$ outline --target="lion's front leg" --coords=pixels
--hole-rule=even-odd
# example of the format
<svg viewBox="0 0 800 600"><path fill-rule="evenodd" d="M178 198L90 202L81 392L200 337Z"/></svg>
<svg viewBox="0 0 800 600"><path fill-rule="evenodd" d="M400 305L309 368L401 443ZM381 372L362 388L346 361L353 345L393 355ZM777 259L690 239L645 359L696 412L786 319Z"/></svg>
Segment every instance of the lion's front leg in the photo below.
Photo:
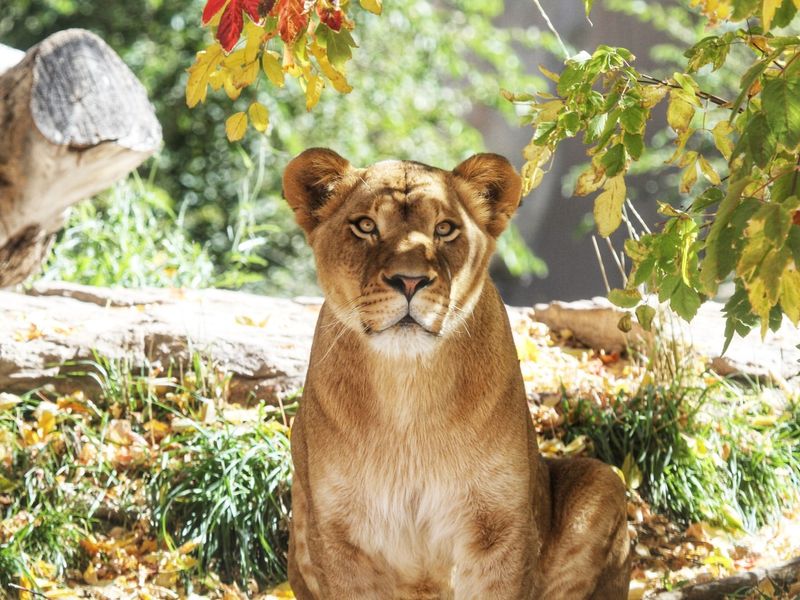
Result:
<svg viewBox="0 0 800 600"><path fill-rule="evenodd" d="M292 490L293 512L289 551L289 581L298 600L358 599L377 600L391 597L388 580L382 567L349 541L346 528L335 523L312 518L304 488L296 478Z"/></svg>
<svg viewBox="0 0 800 600"><path fill-rule="evenodd" d="M520 516L531 512L524 509L515 510L503 509L490 511L478 510L472 515L468 529L469 533L456 548L456 569L454 575L454 596L456 600L466 600L491 598L499 600L524 600L535 597L532 562L533 532L531 522L521 522Z"/></svg>

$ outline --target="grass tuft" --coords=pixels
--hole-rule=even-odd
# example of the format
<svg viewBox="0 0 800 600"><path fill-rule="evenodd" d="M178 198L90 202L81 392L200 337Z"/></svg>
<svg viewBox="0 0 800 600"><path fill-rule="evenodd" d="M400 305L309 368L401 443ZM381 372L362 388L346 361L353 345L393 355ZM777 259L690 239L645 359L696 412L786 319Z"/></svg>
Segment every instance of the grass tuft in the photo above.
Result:
<svg viewBox="0 0 800 600"><path fill-rule="evenodd" d="M200 571L217 570L225 579L245 585L251 577L263 583L277 582L286 575L285 551L288 541L289 492L291 477L288 431L276 421L245 427L227 427L215 430L198 429L176 443L173 449L162 456L162 463L149 485L153 526L170 547L196 541Z"/></svg>

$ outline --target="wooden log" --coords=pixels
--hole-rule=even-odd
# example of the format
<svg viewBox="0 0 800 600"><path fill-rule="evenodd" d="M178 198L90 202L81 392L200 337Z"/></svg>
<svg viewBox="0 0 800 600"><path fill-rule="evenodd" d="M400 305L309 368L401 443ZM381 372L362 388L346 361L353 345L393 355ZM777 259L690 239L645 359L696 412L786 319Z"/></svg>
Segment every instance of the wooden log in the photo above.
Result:
<svg viewBox="0 0 800 600"><path fill-rule="evenodd" d="M71 29L54 34L29 50L19 62L10 66L20 55L5 46L0 53L0 288L18 283L36 270L47 252L71 205L101 191L129 172L157 150L161 141L161 129L144 88L118 56L101 38L85 30Z"/></svg>

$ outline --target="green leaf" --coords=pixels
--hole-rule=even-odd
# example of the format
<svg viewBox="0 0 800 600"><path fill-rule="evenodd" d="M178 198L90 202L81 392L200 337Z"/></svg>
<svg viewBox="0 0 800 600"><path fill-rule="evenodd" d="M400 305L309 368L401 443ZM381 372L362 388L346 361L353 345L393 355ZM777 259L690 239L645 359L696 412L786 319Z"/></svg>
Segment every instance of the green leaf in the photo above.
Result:
<svg viewBox="0 0 800 600"><path fill-rule="evenodd" d="M769 65L772 61L780 55L781 50L776 50L767 57L751 66L741 79L740 86L741 91L731 108L731 115L729 119L732 122L737 115L740 107L744 101L748 94L750 89L757 79Z"/></svg>
<svg viewBox="0 0 800 600"><path fill-rule="evenodd" d="M644 130L646 119L646 110L636 104L623 110L620 116L619 122L623 130L631 134L638 134Z"/></svg>
<svg viewBox="0 0 800 600"><path fill-rule="evenodd" d="M623 332L626 333L630 332L632 328L632 317L630 312L625 311L618 321L617 326L618 329Z"/></svg>
<svg viewBox="0 0 800 600"><path fill-rule="evenodd" d="M776 141L767 119L763 112L759 112L750 120L742 137L746 141L749 152L749 156L758 167L764 168L775 153L775 149ZM738 154L735 148L734 157Z"/></svg>
<svg viewBox="0 0 800 600"><path fill-rule="evenodd" d="M626 188L623 176L618 176L607 180L602 193L595 199L594 208L594 216L598 232L602 237L607 237L617 229L621 223L622 219L622 209L626 195Z"/></svg>
<svg viewBox="0 0 800 600"><path fill-rule="evenodd" d="M641 156L644 148L643 135L641 134L633 134L625 132L623 136L623 142L626 149L633 160L638 160Z"/></svg>
<svg viewBox="0 0 800 600"><path fill-rule="evenodd" d="M610 178L619 174L624 168L626 159L625 148L623 144L617 143L604 153L600 160L600 163L604 168L606 176Z"/></svg>
<svg viewBox="0 0 800 600"><path fill-rule="evenodd" d="M632 308L641 302L642 298L638 290L634 289L621 289L617 288L611 290L608 295L609 301L622 308Z"/></svg>
<svg viewBox="0 0 800 600"><path fill-rule="evenodd" d="M736 21L740 21L745 19L755 13L760 4L760 0L733 0L733 12L731 16L731 20Z"/></svg>
<svg viewBox="0 0 800 600"><path fill-rule="evenodd" d="M696 291L685 284L682 280L678 280L678 283L674 289L670 297L670 305L673 310L686 321L691 321L702 303L700 296Z"/></svg>
<svg viewBox="0 0 800 600"><path fill-rule="evenodd" d="M339 72L343 72L345 65L352 57L352 52L351 48L358 47L349 32L344 26L340 31L336 32L332 30L324 24L320 24L316 31L317 38L322 46L326 48L328 60L333 67Z"/></svg>
<svg viewBox="0 0 800 600"><path fill-rule="evenodd" d="M782 76L767 81L762 92L762 109L772 131L787 148L794 148L800 141L800 82L788 80Z"/></svg>
<svg viewBox="0 0 800 600"><path fill-rule="evenodd" d="M645 304L642 304L636 308L635 314L640 324L645 331L651 331L652 326L652 322L655 316L656 312L654 308Z"/></svg>
<svg viewBox="0 0 800 600"><path fill-rule="evenodd" d="M711 187L702 192L693 202L690 209L693 212L698 212L703 210L722 201L724 194L721 189L715 187Z"/></svg>

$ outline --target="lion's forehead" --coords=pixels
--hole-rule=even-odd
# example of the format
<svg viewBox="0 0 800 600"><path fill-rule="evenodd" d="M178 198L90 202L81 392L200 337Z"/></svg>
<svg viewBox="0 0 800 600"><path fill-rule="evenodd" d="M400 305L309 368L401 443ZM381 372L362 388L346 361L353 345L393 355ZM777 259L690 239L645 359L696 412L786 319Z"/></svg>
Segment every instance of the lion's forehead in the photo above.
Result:
<svg viewBox="0 0 800 600"><path fill-rule="evenodd" d="M431 218L448 209L457 209L457 204L447 172L420 163L393 160L378 163L365 170L357 193L351 196L351 209L367 210L388 218L398 214L407 219L414 214L418 218Z"/></svg>

